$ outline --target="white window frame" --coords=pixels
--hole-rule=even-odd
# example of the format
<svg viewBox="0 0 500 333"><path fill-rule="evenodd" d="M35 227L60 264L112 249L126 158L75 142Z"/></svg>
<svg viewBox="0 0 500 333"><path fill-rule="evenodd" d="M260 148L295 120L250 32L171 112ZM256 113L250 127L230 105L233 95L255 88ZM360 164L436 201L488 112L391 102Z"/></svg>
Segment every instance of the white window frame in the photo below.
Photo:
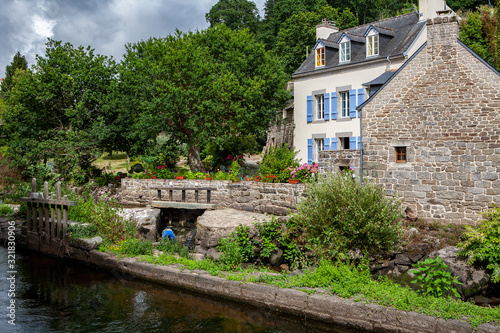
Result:
<svg viewBox="0 0 500 333"><path fill-rule="evenodd" d="M344 36L341 41L339 45L340 47L339 58L339 62L341 63L345 63L350 62L351 58L351 44L350 40L346 37Z"/></svg>
<svg viewBox="0 0 500 333"><path fill-rule="evenodd" d="M366 51L367 57L371 57L378 56L379 54L379 34L373 29L372 29L366 38Z"/></svg>
<svg viewBox="0 0 500 333"><path fill-rule="evenodd" d="M317 94L319 95L315 95L315 99L316 119L319 120L323 120L325 116L325 103L324 94Z"/></svg>
<svg viewBox="0 0 500 333"><path fill-rule="evenodd" d="M349 91L342 91L340 92L339 93L340 113L339 113L341 118L348 118L350 115L350 98Z"/></svg>
<svg viewBox="0 0 500 333"><path fill-rule="evenodd" d="M326 62L325 60L325 56L326 50L324 45L320 43L316 46L315 53L315 68L324 67Z"/></svg>
<svg viewBox="0 0 500 333"><path fill-rule="evenodd" d="M320 152L325 150L324 145L324 138L320 138L318 139L314 139L314 151L316 156L314 156L313 161L319 161L319 154Z"/></svg>

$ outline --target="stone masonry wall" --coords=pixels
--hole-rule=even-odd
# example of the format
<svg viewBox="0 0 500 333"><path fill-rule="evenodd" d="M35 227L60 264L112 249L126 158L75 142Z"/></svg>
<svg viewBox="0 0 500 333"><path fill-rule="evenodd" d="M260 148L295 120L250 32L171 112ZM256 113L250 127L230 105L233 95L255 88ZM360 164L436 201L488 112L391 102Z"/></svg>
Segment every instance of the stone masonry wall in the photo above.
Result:
<svg viewBox="0 0 500 333"><path fill-rule="evenodd" d="M428 43L388 84L363 108L362 141L364 152L363 168L366 175L385 185L389 195L396 192L404 196L406 204L415 211L419 217L443 220L454 223L474 223L480 219L480 213L495 203L500 205L500 180L498 176L500 169L500 75L489 68L458 42L458 25L456 17L440 17L427 21ZM407 163L395 163L395 147L407 147Z"/></svg>
<svg viewBox="0 0 500 333"><path fill-rule="evenodd" d="M347 149L345 150L329 150L321 151L319 155L319 159L318 163L319 167L319 172L324 174L333 172L340 171L340 167L353 167L356 174L359 175L360 150L356 149Z"/></svg>
<svg viewBox="0 0 500 333"><path fill-rule="evenodd" d="M121 189L120 198L122 203L127 204L151 204L151 202L157 200L157 190L151 189L151 187L208 187L217 188L217 190L211 192L211 203L216 203L218 208L233 208L233 209L284 216L291 211L295 211L297 202L304 197L305 185L303 184L268 183L251 181L245 181L234 183L230 181L204 180L184 180L162 179L135 179L127 178L121 180ZM186 191L186 202L195 202L194 195L194 191ZM199 191L199 202L206 202L206 191ZM181 201L181 191L174 191L174 200ZM168 191L162 191L162 200L168 200Z"/></svg>

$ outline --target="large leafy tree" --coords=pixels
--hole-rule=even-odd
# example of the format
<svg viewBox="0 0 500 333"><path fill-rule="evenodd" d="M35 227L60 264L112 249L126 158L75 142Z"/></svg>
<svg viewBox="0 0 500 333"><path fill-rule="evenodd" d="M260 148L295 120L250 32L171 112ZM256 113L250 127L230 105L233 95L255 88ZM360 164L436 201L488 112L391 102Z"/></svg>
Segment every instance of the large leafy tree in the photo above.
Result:
<svg viewBox="0 0 500 333"><path fill-rule="evenodd" d="M24 167L51 159L55 161L60 172L67 175L77 167L87 170L94 159L100 156L103 149L110 147L117 131L113 122L117 119L109 103L116 86L117 71L115 62L111 58L93 53L93 49L80 47L74 48L71 44L50 40L46 44L45 56L37 56L37 62L30 71L20 77L9 95L4 125L9 136L10 153L19 166Z"/></svg>
<svg viewBox="0 0 500 333"><path fill-rule="evenodd" d="M228 27L233 30L244 28L248 28L252 32L256 33L257 26L260 18L257 7L253 1L243 0L219 0L210 10L205 16L211 27L220 24L224 24Z"/></svg>
<svg viewBox="0 0 500 333"><path fill-rule="evenodd" d="M347 9L340 13L336 9L327 5L312 12L300 12L287 19L282 25L277 37L276 44L274 51L285 64L286 72L290 74L294 72L306 58L306 47L312 48L316 40L316 25L320 24L323 18L335 21L340 30L358 25L358 19Z"/></svg>
<svg viewBox="0 0 500 333"><path fill-rule="evenodd" d="M18 51L14 56L12 61L10 65L6 66L5 79L1 82L0 93L0 97L5 98L7 97L8 92L12 90L15 81L16 71L19 73L27 70L28 64L24 56L21 55Z"/></svg>
<svg viewBox="0 0 500 333"><path fill-rule="evenodd" d="M499 57L499 37L498 33L499 29L498 12L498 8L490 8L487 6L479 6L476 11L471 11L460 13L463 18L460 23L460 39L480 56L494 67L500 70Z"/></svg>
<svg viewBox="0 0 500 333"><path fill-rule="evenodd" d="M286 77L278 59L268 54L247 29L233 31L222 24L197 33L178 33L162 38L153 38L127 46L121 72L123 104L130 108L129 114L135 114L135 126L130 132L137 147L163 131L178 142L186 144L189 149L188 157L191 170L198 171L202 169L199 150L209 142L216 143L228 137L259 133L267 129L277 109L283 107L289 97L286 91Z"/></svg>

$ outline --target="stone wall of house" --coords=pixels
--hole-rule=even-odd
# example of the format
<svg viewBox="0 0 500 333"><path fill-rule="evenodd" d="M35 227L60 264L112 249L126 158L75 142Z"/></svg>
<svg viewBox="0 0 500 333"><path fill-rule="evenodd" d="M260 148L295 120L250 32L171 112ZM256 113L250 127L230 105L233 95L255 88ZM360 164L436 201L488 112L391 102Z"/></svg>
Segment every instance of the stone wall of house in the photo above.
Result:
<svg viewBox="0 0 500 333"><path fill-rule="evenodd" d="M138 204L151 204L151 202L157 200L157 190L150 188L159 187L175 187L181 188L185 187L216 188L217 190L211 192L211 203L217 204L217 208L230 208L247 211L272 214L282 216L286 215L291 211L296 211L296 203L300 201L304 196L305 187L304 184L269 183L250 181L243 181L234 183L230 181L204 180L184 180L162 179L137 179L127 178L121 180L120 202L131 205ZM186 191L186 202L195 202L194 195L194 191ZM206 202L206 191L199 191L199 202ZM175 201L181 201L181 191L173 191ZM168 193L162 192L162 200L168 200Z"/></svg>
<svg viewBox="0 0 500 333"><path fill-rule="evenodd" d="M293 137L294 129L293 116L290 118L285 118L282 123L274 125L270 127L267 133L267 138L266 145L263 150L264 154L268 152L272 146L274 148L281 146L286 143L289 148L293 147Z"/></svg>
<svg viewBox="0 0 500 333"><path fill-rule="evenodd" d="M345 167L353 167L356 174L359 175L360 149L347 149L345 150L326 150L319 153L319 159L318 163L319 167L319 172L324 174L333 172L338 171Z"/></svg>
<svg viewBox="0 0 500 333"><path fill-rule="evenodd" d="M363 109L362 142L364 151L363 168L366 175L385 185L389 194L398 193L404 197L406 205L416 212L419 217L443 220L454 223L474 223L481 218L480 213L495 203L500 205L500 75L489 68L458 41L458 25L456 17L440 17L427 21L428 43ZM395 163L395 147L407 147L407 163Z"/></svg>

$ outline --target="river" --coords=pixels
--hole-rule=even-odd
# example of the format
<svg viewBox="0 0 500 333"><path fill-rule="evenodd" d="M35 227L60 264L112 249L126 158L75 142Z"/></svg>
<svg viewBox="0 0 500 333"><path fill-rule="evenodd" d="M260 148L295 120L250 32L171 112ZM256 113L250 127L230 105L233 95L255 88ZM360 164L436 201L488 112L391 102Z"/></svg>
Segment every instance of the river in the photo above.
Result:
<svg viewBox="0 0 500 333"><path fill-rule="evenodd" d="M142 281L131 276L101 271L85 265L42 255L34 252L17 252L13 269L8 266L8 256L7 249L0 246L0 271L2 275L0 282L0 333L19 332L41 333L48 332L235 332L291 332L320 332L353 333L358 331L300 318L281 314L275 311L243 305L238 303L206 297L152 283Z"/></svg>

